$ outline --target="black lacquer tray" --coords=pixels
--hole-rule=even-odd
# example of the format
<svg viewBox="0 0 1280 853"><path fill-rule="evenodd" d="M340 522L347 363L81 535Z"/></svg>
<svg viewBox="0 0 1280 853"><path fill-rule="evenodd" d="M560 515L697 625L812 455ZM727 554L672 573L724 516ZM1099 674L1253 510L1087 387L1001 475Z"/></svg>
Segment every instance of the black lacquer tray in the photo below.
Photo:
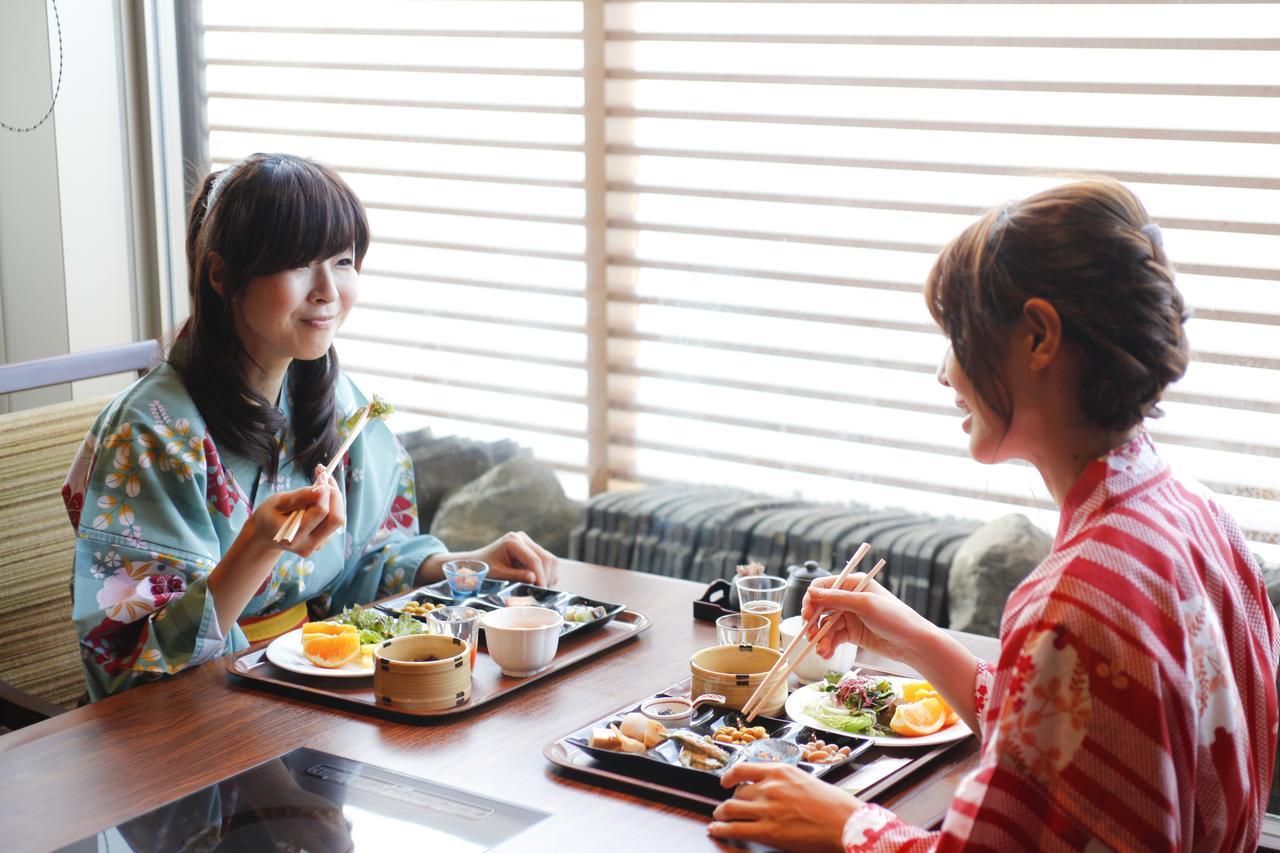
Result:
<svg viewBox="0 0 1280 853"><path fill-rule="evenodd" d="M506 606L512 597L527 597L533 599L535 605L555 610L564 615L569 608L576 605L604 608L605 614L599 618L584 622L565 621L560 633L561 637L590 633L603 627L626 609L625 605L599 601L571 592L521 583L486 579L475 594L457 598L453 596L447 580L422 587L408 594L379 603L378 609L398 617L405 602L412 602L442 605L465 605L481 610L491 611ZM426 617L416 617L424 622Z"/></svg>

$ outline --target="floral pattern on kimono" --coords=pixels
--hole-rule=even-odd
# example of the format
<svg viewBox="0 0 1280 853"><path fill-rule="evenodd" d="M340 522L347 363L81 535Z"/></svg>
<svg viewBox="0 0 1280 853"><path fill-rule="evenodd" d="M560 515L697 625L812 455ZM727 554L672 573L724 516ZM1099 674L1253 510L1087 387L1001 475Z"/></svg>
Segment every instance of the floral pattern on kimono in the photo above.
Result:
<svg viewBox="0 0 1280 853"><path fill-rule="evenodd" d="M1018 850L1254 850L1269 796L1278 720L1275 674L1280 654L1280 625L1239 527L1202 486L1173 476L1145 432L1086 467L1064 501L1052 553L1011 594L1002 620L1000 661L994 670L982 663L975 674L974 697L983 742L978 767L961 782L939 833L907 825L883 807L867 804L854 811L843 831L847 851Z"/></svg>
<svg viewBox="0 0 1280 853"><path fill-rule="evenodd" d="M163 364L120 394L98 417L78 453L63 488L63 498L77 537L73 574L73 611L91 698L96 699L248 646L238 625L223 637L206 581L251 514L253 506L275 492L299 488L312 482L312 473L297 470L291 460L293 441L288 428L278 438L282 463L276 478L269 478L255 464L217 445L173 365ZM379 421L367 426L345 456L337 480L347 503L347 525L308 559L285 551L242 613L249 617L279 612L304 602L313 616L321 618L348 606L409 588L423 559L445 549L438 539L418 534L412 462L385 424ZM348 435L353 415L368 400L344 374L335 389L341 437ZM287 423L291 416L287 392L279 402Z"/></svg>

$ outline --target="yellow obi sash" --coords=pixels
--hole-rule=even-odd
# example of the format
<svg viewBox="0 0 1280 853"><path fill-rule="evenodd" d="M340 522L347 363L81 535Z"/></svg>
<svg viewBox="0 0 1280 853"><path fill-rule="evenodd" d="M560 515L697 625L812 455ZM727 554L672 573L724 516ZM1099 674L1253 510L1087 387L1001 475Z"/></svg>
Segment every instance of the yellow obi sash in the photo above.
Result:
<svg viewBox="0 0 1280 853"><path fill-rule="evenodd" d="M271 614L243 617L238 622L248 641L254 643L269 640L300 627L308 621L308 612L305 600L286 610Z"/></svg>

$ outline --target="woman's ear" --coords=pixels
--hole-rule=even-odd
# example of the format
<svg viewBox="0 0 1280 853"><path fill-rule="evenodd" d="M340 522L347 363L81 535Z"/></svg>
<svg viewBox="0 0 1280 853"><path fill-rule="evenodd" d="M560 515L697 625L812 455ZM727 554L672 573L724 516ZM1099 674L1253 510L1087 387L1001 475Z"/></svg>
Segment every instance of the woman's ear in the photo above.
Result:
<svg viewBox="0 0 1280 853"><path fill-rule="evenodd" d="M224 297L224 290L226 271L226 264L223 258L216 252L210 251L208 254L208 261L209 279L212 289L220 296Z"/></svg>
<svg viewBox="0 0 1280 853"><path fill-rule="evenodd" d="M1024 303L1022 317L1025 328L1027 347L1028 367L1034 371L1042 370L1054 361L1062 347L1062 326L1060 316L1052 304L1042 298L1031 298Z"/></svg>

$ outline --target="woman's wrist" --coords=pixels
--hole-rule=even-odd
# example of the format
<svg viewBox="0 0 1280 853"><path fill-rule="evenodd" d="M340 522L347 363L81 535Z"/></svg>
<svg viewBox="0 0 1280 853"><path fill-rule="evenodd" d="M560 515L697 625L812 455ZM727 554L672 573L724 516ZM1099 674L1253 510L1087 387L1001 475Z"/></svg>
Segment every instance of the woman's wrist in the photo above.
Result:
<svg viewBox="0 0 1280 853"><path fill-rule="evenodd" d="M270 556L282 550L282 546L273 540L274 532L263 531L256 515L251 514L246 520L239 533L233 543L232 547L251 558Z"/></svg>
<svg viewBox="0 0 1280 853"><path fill-rule="evenodd" d="M917 671L929 681L941 679L948 670L964 662L957 655L972 658L971 654L945 630L930 622L922 616L918 616L919 622L912 640L904 644L904 652L900 657L901 661Z"/></svg>
<svg viewBox="0 0 1280 853"><path fill-rule="evenodd" d="M444 578L443 568L445 563L452 560L463 559L467 555L457 552L441 552L427 557L419 566L415 580L415 585L419 586L438 581Z"/></svg>
<svg viewBox="0 0 1280 853"><path fill-rule="evenodd" d="M911 611L915 622L912 639L904 644L904 653L900 656L901 662L925 675L938 667L948 651L951 638L945 631L918 613Z"/></svg>
<svg viewBox="0 0 1280 853"><path fill-rule="evenodd" d="M271 541L271 536L259 530L254 517L250 516L236 538L208 577L207 584L208 593L213 599L219 625L225 637L277 561L281 548Z"/></svg>
<svg viewBox="0 0 1280 853"><path fill-rule="evenodd" d="M975 720L974 707L974 680L979 660L953 636L943 629L929 623L930 631L912 646L911 660L903 661L919 672L972 728Z"/></svg>

